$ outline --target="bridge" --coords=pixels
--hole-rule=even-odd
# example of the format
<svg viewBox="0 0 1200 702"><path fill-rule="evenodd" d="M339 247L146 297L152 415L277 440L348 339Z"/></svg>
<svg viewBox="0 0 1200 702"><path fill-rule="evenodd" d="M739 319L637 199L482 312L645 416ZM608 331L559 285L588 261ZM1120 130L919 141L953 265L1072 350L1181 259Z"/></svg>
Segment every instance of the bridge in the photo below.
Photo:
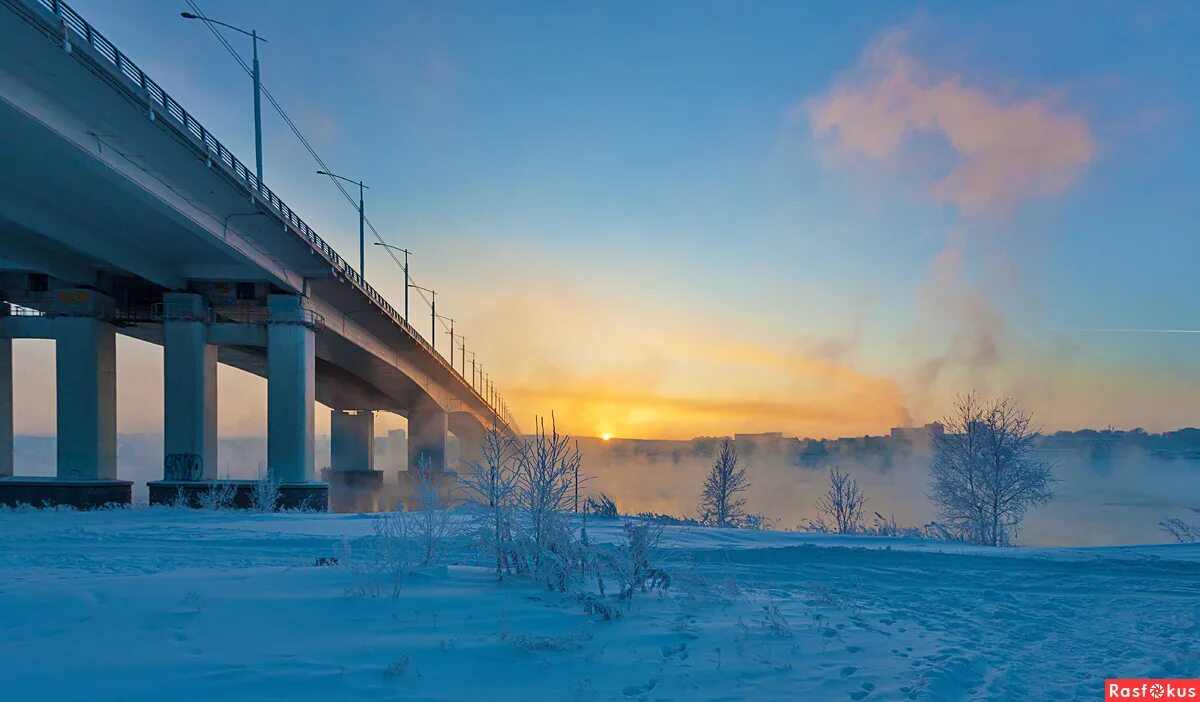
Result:
<svg viewBox="0 0 1200 702"><path fill-rule="evenodd" d="M447 470L448 433L458 438L465 459L475 459L486 430L519 431L502 399L463 366L455 368L343 258L159 84L69 6L57 0L0 0L0 239L0 502L61 503L83 506L130 501L131 483L117 478L115 334L123 334L164 346L164 479L151 484L151 501L161 501L181 488L195 489L217 478L217 362L267 378L267 465L287 504L325 504L330 486L373 486L381 480L372 456L374 411L384 410L407 416L409 465L426 460L437 472ZM53 339L56 348L57 472L52 480L15 475L12 339ZM315 402L331 408L332 463L322 477L316 474L314 439Z"/></svg>

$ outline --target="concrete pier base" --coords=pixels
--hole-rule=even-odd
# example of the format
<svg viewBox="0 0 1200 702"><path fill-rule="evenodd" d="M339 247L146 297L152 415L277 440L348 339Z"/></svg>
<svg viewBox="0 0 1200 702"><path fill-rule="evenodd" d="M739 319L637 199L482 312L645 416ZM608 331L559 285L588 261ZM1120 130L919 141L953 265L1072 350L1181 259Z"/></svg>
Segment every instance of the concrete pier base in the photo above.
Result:
<svg viewBox="0 0 1200 702"><path fill-rule="evenodd" d="M329 508L331 512L348 513L375 512L380 510L380 500L383 487L383 471L375 470L339 470L328 468L322 471L322 478L329 483Z"/></svg>
<svg viewBox="0 0 1200 702"><path fill-rule="evenodd" d="M111 479L77 480L47 477L2 477L0 481L0 505L14 507L22 504L38 507L70 506L79 509L96 509L111 505L127 505L131 504L132 481Z"/></svg>
<svg viewBox="0 0 1200 702"><path fill-rule="evenodd" d="M148 482L150 505L176 505L180 500L180 494L185 505L196 508L200 506L200 495L215 487L232 486L232 509L250 509L254 507L254 491L257 480L226 480L192 481L161 480ZM322 512L329 511L329 483L312 481L279 485L280 498L277 509L300 509Z"/></svg>

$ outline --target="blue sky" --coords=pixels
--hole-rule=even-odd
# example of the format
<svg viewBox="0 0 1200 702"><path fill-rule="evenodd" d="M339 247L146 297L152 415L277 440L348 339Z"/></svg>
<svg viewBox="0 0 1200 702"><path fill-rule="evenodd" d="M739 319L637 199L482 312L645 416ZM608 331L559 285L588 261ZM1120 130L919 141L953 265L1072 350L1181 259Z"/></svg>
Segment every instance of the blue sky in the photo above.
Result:
<svg viewBox="0 0 1200 702"><path fill-rule="evenodd" d="M242 2L203 0L205 15L262 32L263 80L333 169L368 182L367 213L391 243L411 247L416 281L439 290L439 310L453 317L521 415L556 410L573 432L673 437L761 430L828 436L881 431L898 422L934 420L959 390L1014 394L1052 428L1110 424L1161 429L1194 423L1200 408L1200 335L1081 333L1082 328L1200 328L1196 181L1199 7L1183 3L552 3ZM177 17L186 4L157 0L74 0L74 6L246 161L254 160L249 80L201 24ZM268 106L265 118L267 183L349 258L356 252L356 217ZM377 247L368 254L367 276L398 303L402 277Z"/></svg>

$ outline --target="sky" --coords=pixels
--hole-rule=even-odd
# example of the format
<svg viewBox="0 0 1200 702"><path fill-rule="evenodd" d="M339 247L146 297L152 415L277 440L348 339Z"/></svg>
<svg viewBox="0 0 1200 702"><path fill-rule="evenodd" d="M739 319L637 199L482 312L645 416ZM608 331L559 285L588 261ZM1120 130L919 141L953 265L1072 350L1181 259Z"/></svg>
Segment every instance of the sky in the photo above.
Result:
<svg viewBox="0 0 1200 702"><path fill-rule="evenodd" d="M946 415L957 392L1013 396L1048 429L1114 426L1161 430L1196 424L1200 411L1200 334L1112 330L1200 330L1197 178L1200 6L1185 2L839 3L628 2L574 3L196 0L204 15L261 32L262 80L333 170L368 183L366 212L387 242L411 249L414 281L438 291L438 311L452 318L521 421L553 411L562 429L582 435L671 438L767 431L817 438L873 434ZM250 80L203 26L178 17L188 4L164 0L73 0L73 6L243 159L254 161ZM344 255L357 251L357 217L269 105L264 115L265 181ZM161 376L139 371L162 366L159 350L126 340L120 346L120 430L161 431ZM228 369L221 374L222 434L265 428L265 385ZM52 432L52 402L36 389L53 380L48 355L20 341L18 394L32 400L17 432ZM400 307L404 276L380 247L371 247L365 268L372 284ZM227 38L248 57L249 39L230 33Z"/></svg>

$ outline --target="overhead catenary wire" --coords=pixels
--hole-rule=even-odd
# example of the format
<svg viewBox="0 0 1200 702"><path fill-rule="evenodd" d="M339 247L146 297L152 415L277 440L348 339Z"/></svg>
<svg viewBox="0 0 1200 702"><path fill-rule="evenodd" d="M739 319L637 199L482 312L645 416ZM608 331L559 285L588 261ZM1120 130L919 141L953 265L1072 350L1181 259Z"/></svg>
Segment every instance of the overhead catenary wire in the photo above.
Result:
<svg viewBox="0 0 1200 702"><path fill-rule="evenodd" d="M342 194L348 203L358 212L358 207L354 198L337 178L328 175L332 170L303 134L295 123L266 87L259 80L259 89L295 136ZM187 4L215 37L248 75L253 76L253 70L225 38L194 0L184 0ZM519 432L519 428L506 403L493 386L486 400L499 415L503 416L513 430ZM387 254L399 268L406 269L371 221L364 213L360 213L365 224L371 231L377 242L381 243ZM414 284L419 296L433 312L434 308L431 298L426 296L423 287L416 285L411 273L405 270L405 285ZM435 325L440 324L443 331L451 330L444 318L440 319L435 316L433 320ZM406 318L405 321L412 329L411 320Z"/></svg>
<svg viewBox="0 0 1200 702"><path fill-rule="evenodd" d="M333 172L331 169L268 89L260 83L260 90L296 137L316 162L321 166L321 170ZM194 13L204 21L203 23L248 75L253 75L252 69L218 29L207 17L194 0L184 0ZM338 179L329 175L329 180L333 183L352 207L357 211L357 204L355 199ZM370 219L364 215L363 220L378 242L386 243ZM384 250L398 267L403 267L401 263L393 251L385 246ZM419 288L418 295L427 306L432 306L431 299ZM443 330L448 332L448 327L443 319L438 321ZM409 281L416 282L410 274Z"/></svg>

